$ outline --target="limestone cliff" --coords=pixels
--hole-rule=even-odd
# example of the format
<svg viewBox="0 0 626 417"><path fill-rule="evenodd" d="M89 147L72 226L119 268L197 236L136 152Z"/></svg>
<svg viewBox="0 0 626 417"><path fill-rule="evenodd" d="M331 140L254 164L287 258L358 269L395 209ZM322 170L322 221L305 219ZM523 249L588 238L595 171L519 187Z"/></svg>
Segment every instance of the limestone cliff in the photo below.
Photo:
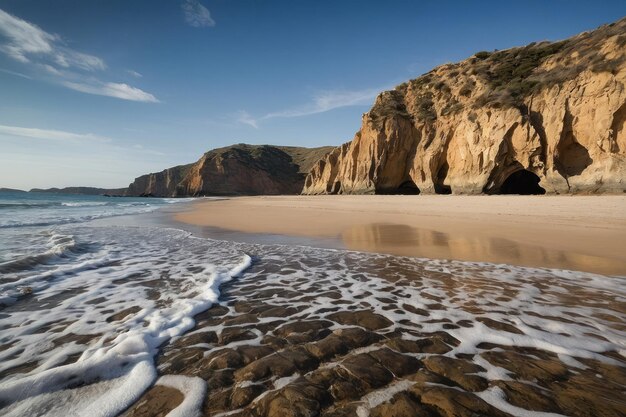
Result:
<svg viewBox="0 0 626 417"><path fill-rule="evenodd" d="M371 110L363 115L361 128L352 141L337 148L316 164L306 178L303 194L367 193L527 193L626 192L626 18L617 22L560 42L541 42L518 48L492 52L480 52L460 63L443 65L422 76L380 94Z"/></svg>
<svg viewBox="0 0 626 417"><path fill-rule="evenodd" d="M212 150L206 153L196 163L173 167L158 173L148 174L137 178L128 188L127 195L138 196L179 197L186 196L220 195L297 194L301 192L306 175L315 163L333 149L332 147L310 148L239 144L223 148Z"/></svg>

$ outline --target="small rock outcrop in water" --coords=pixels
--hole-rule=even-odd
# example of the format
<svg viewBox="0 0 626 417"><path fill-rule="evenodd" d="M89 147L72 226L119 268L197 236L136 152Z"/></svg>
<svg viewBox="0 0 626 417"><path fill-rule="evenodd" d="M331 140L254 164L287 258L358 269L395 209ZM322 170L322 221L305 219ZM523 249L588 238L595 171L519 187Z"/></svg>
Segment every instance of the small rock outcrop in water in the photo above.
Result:
<svg viewBox="0 0 626 417"><path fill-rule="evenodd" d="M208 195L258 195L297 194L301 192L306 175L314 164L334 148L332 147L311 148L237 144L232 146L212 150L206 153L196 163L170 168L158 173L149 174L139 177L128 186L127 195L139 196L178 197Z"/></svg>
<svg viewBox="0 0 626 417"><path fill-rule="evenodd" d="M617 22L560 42L542 42L496 52L480 52L460 63L443 65L420 77L379 95L372 109L363 116L361 129L352 141L337 148L314 166L306 180L303 194L372 193L416 194L421 193L457 194L502 193L528 194L588 192L626 192L626 18Z"/></svg>

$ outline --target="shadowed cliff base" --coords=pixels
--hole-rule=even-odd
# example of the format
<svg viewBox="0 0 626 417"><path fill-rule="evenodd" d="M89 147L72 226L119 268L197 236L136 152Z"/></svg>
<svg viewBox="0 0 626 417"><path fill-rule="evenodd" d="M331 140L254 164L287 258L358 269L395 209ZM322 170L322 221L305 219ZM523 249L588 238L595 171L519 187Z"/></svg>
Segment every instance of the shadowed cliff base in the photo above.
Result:
<svg viewBox="0 0 626 417"><path fill-rule="evenodd" d="M626 196L523 196L519 195L469 196L427 196L370 195L366 196L341 196L245 197L194 203L189 210L173 214L174 220L208 229L198 231L212 238L249 242L295 244L348 249L436 259L452 259L568 269L610 274L626 275L626 257L622 249L626 244Z"/></svg>

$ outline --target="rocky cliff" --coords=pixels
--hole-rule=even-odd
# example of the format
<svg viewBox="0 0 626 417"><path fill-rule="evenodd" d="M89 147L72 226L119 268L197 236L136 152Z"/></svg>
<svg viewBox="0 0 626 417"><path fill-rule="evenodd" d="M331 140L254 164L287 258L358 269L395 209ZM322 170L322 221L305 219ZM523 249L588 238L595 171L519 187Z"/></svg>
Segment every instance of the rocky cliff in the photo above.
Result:
<svg viewBox="0 0 626 417"><path fill-rule="evenodd" d="M541 42L501 51L481 52L462 62L443 65L422 76L380 94L371 110L363 115L361 128L352 141L337 148L316 164L306 179L303 194L367 193L521 193L626 192L626 58L626 18L617 22L560 42Z"/></svg>
<svg viewBox="0 0 626 417"><path fill-rule="evenodd" d="M297 194L301 192L306 175L315 163L333 149L332 147L310 148L238 144L233 146L212 150L206 153L195 163L170 168L158 173L149 174L139 177L128 187L127 195L139 196L180 197L185 196L222 195Z"/></svg>
<svg viewBox="0 0 626 417"><path fill-rule="evenodd" d="M157 173L152 173L141 176L135 179L128 187L126 194L128 196L142 196L169 197L178 196L177 192L177 188L179 184L186 176L193 164L188 164L169 168Z"/></svg>

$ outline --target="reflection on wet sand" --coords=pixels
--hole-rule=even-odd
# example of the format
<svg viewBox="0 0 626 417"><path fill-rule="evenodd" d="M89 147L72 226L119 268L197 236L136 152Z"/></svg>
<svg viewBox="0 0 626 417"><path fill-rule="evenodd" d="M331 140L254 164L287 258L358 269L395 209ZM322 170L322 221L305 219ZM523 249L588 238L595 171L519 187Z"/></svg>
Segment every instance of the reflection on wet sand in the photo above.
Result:
<svg viewBox="0 0 626 417"><path fill-rule="evenodd" d="M608 258L550 249L545 247L523 244L508 239L484 236L472 236L460 234L454 234L408 226L403 224L373 223L354 226L341 232L341 238L346 248L352 250L387 253L403 256L421 257L435 259L448 259L502 263L514 265L535 266L597 272L614 275L626 275L626 265L621 261Z"/></svg>

